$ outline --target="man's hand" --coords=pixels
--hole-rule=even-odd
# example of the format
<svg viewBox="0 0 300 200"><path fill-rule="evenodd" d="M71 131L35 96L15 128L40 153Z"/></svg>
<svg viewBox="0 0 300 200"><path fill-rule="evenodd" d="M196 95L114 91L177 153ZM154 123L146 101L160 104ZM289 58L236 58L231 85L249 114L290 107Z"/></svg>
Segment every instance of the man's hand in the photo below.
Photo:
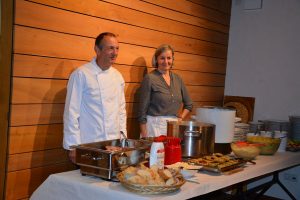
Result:
<svg viewBox="0 0 300 200"><path fill-rule="evenodd" d="M76 164L76 153L75 149L72 149L68 151L68 155L71 162L75 164Z"/></svg>

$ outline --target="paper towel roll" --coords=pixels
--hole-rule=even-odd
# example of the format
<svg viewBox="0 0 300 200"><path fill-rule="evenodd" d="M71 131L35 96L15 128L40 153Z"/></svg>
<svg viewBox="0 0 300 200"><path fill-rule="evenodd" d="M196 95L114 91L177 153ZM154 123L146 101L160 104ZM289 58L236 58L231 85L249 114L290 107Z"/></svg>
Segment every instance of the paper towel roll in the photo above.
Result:
<svg viewBox="0 0 300 200"><path fill-rule="evenodd" d="M235 116L236 112L234 109L225 108L221 107L201 107L196 109L196 121L207 123L215 124L216 128L215 129L215 143L230 143L233 141L234 131Z"/></svg>

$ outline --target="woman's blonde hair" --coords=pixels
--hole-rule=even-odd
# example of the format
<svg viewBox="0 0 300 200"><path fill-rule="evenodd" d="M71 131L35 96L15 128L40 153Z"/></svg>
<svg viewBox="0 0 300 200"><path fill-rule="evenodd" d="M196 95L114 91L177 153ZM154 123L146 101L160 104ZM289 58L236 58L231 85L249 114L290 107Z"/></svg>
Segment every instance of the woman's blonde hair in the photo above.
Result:
<svg viewBox="0 0 300 200"><path fill-rule="evenodd" d="M156 68L158 67L158 64L157 59L160 54L166 51L171 50L172 54L172 68L174 64L174 50L170 45L166 44L163 44L159 46L156 50L152 58L152 66Z"/></svg>

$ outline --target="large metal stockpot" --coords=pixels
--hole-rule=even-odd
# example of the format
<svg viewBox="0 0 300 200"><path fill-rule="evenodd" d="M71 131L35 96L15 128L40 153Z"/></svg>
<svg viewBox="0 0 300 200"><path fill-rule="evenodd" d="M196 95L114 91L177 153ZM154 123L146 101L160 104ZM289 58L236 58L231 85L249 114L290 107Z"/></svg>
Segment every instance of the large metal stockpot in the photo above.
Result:
<svg viewBox="0 0 300 200"><path fill-rule="evenodd" d="M169 121L167 124L167 135L169 136L178 137L182 139L181 145L182 149L182 157L199 157L212 154L214 152L215 132L215 125L206 123L191 121L182 121L178 122L174 121Z"/></svg>

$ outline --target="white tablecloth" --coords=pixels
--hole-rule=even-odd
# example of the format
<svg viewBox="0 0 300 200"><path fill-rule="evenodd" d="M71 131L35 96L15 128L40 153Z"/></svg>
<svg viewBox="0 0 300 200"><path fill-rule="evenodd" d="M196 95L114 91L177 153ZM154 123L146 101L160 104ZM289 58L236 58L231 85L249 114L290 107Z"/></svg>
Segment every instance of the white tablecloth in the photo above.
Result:
<svg viewBox="0 0 300 200"><path fill-rule="evenodd" d="M273 156L258 156L255 161L257 165L248 164L243 171L229 175L220 175L202 172L195 174L200 184L190 182L186 182L177 192L159 195L141 195L133 193L124 188L120 183L105 181L96 177L86 176L82 176L79 170L72 171L50 175L47 179L33 194L30 199L35 200L97 200L102 199L123 200L128 199L132 200L139 199L171 199L169 200L181 199L179 200L190 198L218 190L237 183L257 177L262 175L293 166L300 165L300 153L288 152L278 153Z"/></svg>

